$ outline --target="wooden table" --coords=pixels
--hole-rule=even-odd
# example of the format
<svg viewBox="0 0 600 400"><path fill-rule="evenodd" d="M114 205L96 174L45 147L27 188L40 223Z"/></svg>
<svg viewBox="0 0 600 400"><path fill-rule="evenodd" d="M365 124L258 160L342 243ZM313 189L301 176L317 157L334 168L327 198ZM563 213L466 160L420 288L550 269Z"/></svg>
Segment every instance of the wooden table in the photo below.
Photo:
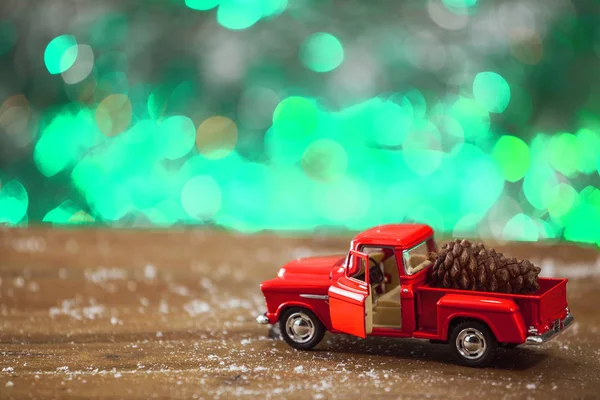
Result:
<svg viewBox="0 0 600 400"><path fill-rule="evenodd" d="M274 276L279 266L288 260L303 256L345 252L350 237L335 238L317 237L302 239L269 235L242 236L207 230L151 231L51 229L36 227L24 229L0 228L0 398L182 398L186 399L253 398L368 398L375 399L398 398L598 398L600 389L600 258L597 249L581 249L564 245L550 247L521 244L496 247L507 254L530 259L542 267L542 275L569 276L569 302L576 319L574 326L554 341L539 348L526 347L502 351L494 368L472 369L456 366L447 347L421 341L378 338L359 339L328 335L316 351L298 353L279 340L268 339L268 327L256 325L255 316L265 310L258 286L260 281Z"/></svg>

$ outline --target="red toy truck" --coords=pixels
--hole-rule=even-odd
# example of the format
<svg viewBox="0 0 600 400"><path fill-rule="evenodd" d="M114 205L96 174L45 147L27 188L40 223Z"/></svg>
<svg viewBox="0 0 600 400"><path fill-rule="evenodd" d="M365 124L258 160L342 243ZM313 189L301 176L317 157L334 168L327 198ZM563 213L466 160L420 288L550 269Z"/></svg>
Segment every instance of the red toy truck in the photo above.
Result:
<svg viewBox="0 0 600 400"><path fill-rule="evenodd" d="M266 300L267 312L257 317L257 322L264 324L279 324L283 339L293 348L305 350L311 349L321 341L326 330L360 337L379 336L428 339L434 343L449 343L454 353L463 364L474 367L486 365L492 360L498 345L510 347L526 343L535 345L544 343L568 327L574 321L567 305L566 291L567 279L538 278L539 290L532 294L510 294L430 287L428 271L432 263L426 258L429 251L437 251L432 228L421 224L394 224L375 227L358 234L352 241L349 253L345 256L314 257L295 260L283 266L276 277L260 284Z"/></svg>

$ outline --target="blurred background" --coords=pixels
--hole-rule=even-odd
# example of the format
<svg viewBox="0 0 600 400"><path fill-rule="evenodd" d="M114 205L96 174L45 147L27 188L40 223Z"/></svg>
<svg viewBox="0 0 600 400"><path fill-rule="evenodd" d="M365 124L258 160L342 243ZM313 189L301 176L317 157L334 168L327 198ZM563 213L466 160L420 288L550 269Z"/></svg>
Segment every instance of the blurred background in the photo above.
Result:
<svg viewBox="0 0 600 400"><path fill-rule="evenodd" d="M593 1L548 0L544 1L411 0L370 2L323 0L104 0L89 2L70 0L3 0L0 13L0 222L10 225L53 224L92 224L116 227L169 227L187 224L216 226L239 232L280 231L359 230L376 224L409 221L425 222L447 235L526 241L561 240L600 245L600 3Z"/></svg>

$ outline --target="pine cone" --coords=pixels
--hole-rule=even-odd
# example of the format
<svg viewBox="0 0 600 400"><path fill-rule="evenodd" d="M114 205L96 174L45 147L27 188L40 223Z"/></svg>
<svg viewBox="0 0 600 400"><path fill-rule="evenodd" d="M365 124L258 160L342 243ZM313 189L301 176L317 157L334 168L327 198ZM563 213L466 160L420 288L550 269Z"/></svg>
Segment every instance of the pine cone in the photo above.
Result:
<svg viewBox="0 0 600 400"><path fill-rule="evenodd" d="M441 253L429 253L428 258L433 264L430 274L432 286L437 287L494 292L511 293L515 294L532 293L538 290L539 286L537 280L541 269L526 260L518 260L514 258L508 258L492 249L487 250L481 242L473 244L467 240L456 240L443 244Z"/></svg>

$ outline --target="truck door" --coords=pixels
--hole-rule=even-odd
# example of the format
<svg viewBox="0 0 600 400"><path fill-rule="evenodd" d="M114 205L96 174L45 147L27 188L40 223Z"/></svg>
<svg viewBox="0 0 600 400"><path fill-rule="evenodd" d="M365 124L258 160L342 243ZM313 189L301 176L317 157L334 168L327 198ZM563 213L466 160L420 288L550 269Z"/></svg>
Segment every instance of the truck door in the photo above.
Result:
<svg viewBox="0 0 600 400"><path fill-rule="evenodd" d="M329 306L332 328L337 331L364 338L372 332L373 319L372 312L372 299L369 278L369 262L367 254L352 250L351 249L345 267L345 273L335 282L329 287Z"/></svg>

